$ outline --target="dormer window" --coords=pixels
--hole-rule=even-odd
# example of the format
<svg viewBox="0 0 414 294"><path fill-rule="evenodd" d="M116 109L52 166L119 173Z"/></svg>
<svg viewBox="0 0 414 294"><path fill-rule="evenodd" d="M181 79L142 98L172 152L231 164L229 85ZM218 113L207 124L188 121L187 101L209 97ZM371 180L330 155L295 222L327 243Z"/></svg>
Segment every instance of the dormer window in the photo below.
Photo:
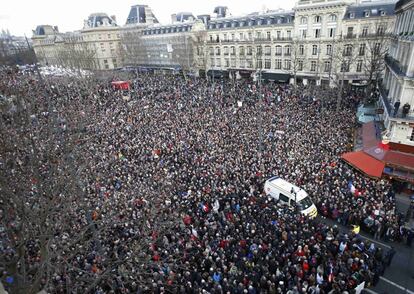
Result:
<svg viewBox="0 0 414 294"><path fill-rule="evenodd" d="M320 18L322 17L318 15L314 17L314 22L317 23L321 23L322 18Z"/></svg>
<svg viewBox="0 0 414 294"><path fill-rule="evenodd" d="M380 14L381 16L385 16L386 15L386 11L382 10L380 10Z"/></svg>
<svg viewBox="0 0 414 294"><path fill-rule="evenodd" d="M355 13L354 12L350 12L349 14L349 18L354 18L355 17Z"/></svg>
<svg viewBox="0 0 414 294"><path fill-rule="evenodd" d="M272 22L272 19L270 18L268 20L267 18L267 23L269 26Z"/></svg>
<svg viewBox="0 0 414 294"><path fill-rule="evenodd" d="M368 11L364 11L364 17L369 17L370 16L370 12Z"/></svg>
<svg viewBox="0 0 414 294"><path fill-rule="evenodd" d="M257 22L258 25L261 25L262 24L262 20L259 19Z"/></svg>

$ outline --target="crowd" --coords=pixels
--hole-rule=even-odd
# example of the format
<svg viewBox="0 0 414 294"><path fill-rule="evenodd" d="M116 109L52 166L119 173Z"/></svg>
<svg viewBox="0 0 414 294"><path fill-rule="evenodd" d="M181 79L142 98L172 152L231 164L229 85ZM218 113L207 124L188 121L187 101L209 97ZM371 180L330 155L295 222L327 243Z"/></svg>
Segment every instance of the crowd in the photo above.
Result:
<svg viewBox="0 0 414 294"><path fill-rule="evenodd" d="M336 228L310 220L267 197L263 191L264 181L275 174L305 189L316 204L320 215L331 218L344 225L358 224L372 232L376 238L401 239L404 233L400 228L402 220L396 212L394 195L388 182L367 178L341 161L340 155L352 148L355 124L354 114L359 98L348 93L343 100L341 110L336 112L336 94L333 90L316 94L307 87L295 92L287 85L265 84L259 87L245 81L211 83L201 79L185 79L175 76L142 75L133 80L131 91L114 91L108 82L86 82L50 79L44 92L39 92L44 85L32 77L25 77L12 73L2 73L0 92L6 97L14 94L27 95L34 99L45 99L57 109L64 132L79 128L74 112L89 123L81 126L85 166L82 170L83 193L66 211L65 228L57 228L54 237L55 249L64 248L53 262L66 265L55 267L50 279L42 281L51 293L66 293L73 288L79 292L104 293L321 293L349 293L363 281L366 286L375 284L392 257L373 244L366 244L353 234L343 234ZM91 241L86 245L81 242L67 247L68 240L75 239L81 230L92 222L88 232ZM356 195L349 190L349 182L361 192ZM38 250L31 250L28 259L41 255ZM71 111L67 114L60 103L63 99ZM5 252L8 243L4 242L1 248ZM9 274L3 270L3 278Z"/></svg>

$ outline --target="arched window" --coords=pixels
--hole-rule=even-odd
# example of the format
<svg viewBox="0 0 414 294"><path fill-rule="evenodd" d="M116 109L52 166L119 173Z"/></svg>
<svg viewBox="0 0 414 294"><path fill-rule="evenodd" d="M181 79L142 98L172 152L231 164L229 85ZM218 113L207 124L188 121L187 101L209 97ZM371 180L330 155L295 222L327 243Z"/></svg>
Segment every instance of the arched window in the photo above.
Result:
<svg viewBox="0 0 414 294"><path fill-rule="evenodd" d="M308 17L301 17L300 22L300 24L307 24L308 19L306 18Z"/></svg>
<svg viewBox="0 0 414 294"><path fill-rule="evenodd" d="M332 21L337 21L337 15L335 14L331 14L329 17L329 21L334 22Z"/></svg>
<svg viewBox="0 0 414 294"><path fill-rule="evenodd" d="M314 23L321 23L322 21L322 17L318 15L314 17Z"/></svg>

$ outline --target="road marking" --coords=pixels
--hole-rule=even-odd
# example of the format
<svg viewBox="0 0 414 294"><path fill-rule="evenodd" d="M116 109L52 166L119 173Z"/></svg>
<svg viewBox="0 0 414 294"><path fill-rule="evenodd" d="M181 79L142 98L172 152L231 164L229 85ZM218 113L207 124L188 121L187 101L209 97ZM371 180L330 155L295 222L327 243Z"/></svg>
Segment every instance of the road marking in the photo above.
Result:
<svg viewBox="0 0 414 294"><path fill-rule="evenodd" d="M375 294L379 294L379 293L372 290L368 288L364 288L364 291L370 293Z"/></svg>
<svg viewBox="0 0 414 294"><path fill-rule="evenodd" d="M370 238L365 236L361 234L359 234L359 236L365 239L378 244L389 249L391 249L391 246L390 246L386 244Z"/></svg>
<svg viewBox="0 0 414 294"><path fill-rule="evenodd" d="M406 293L414 294L414 292L394 282L386 278L381 276L380 279L398 288Z"/></svg>

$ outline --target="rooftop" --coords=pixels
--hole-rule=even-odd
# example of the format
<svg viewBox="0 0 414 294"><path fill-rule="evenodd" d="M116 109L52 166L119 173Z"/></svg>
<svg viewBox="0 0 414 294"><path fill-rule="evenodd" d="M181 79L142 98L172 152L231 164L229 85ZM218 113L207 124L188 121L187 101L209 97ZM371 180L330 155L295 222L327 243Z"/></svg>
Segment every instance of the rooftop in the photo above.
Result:
<svg viewBox="0 0 414 294"><path fill-rule="evenodd" d="M391 16L395 14L394 10L395 6L395 1L374 1L372 2L363 2L359 4L348 5L344 18L345 19L351 19L372 18L384 16Z"/></svg>

